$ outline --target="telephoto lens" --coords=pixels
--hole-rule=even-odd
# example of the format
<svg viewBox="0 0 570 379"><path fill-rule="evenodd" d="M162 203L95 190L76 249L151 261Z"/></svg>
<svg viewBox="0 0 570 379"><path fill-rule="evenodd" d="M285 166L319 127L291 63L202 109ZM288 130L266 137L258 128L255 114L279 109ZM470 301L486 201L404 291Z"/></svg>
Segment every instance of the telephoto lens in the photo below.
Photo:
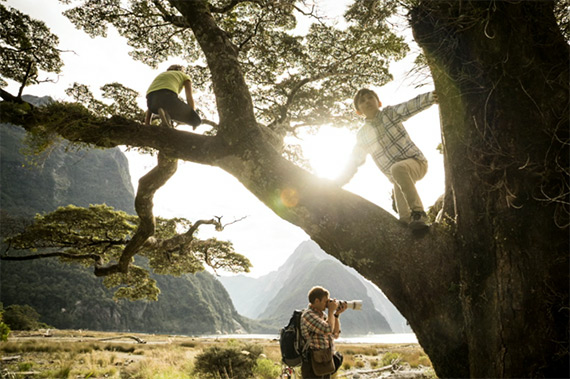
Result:
<svg viewBox="0 0 570 379"><path fill-rule="evenodd" d="M341 302L346 304L347 305L347 309L357 310L361 310L362 308L362 300L354 300L350 301L341 301Z"/></svg>

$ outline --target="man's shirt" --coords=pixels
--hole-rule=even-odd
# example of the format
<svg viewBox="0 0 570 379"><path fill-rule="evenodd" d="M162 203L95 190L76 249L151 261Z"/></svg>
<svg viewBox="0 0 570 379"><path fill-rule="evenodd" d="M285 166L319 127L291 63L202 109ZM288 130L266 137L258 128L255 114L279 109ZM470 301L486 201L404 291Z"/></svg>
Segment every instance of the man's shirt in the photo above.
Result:
<svg viewBox="0 0 570 379"><path fill-rule="evenodd" d="M352 154L352 159L356 168L366 161L366 155L370 154L378 167L389 179L393 181L390 170L394 163L411 158L427 162L425 156L413 142L404 127L402 122L434 104L433 93L429 92L418 96L404 103L393 106L388 106L378 112L374 118L365 120L364 124L357 133L357 143Z"/></svg>
<svg viewBox="0 0 570 379"><path fill-rule="evenodd" d="M301 321L301 333L305 341L308 341L310 349L322 349L333 348L333 339L331 327L327 321L326 315L323 312L314 310L310 307L302 314Z"/></svg>

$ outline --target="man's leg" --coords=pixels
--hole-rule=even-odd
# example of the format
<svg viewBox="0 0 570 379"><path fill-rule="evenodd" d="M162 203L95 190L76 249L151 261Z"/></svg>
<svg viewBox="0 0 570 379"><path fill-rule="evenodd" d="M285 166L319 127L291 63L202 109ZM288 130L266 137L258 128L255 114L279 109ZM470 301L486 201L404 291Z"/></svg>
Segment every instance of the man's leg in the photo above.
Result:
<svg viewBox="0 0 570 379"><path fill-rule="evenodd" d="M400 218L403 222L409 222L411 213L414 212L424 212L424 208L414 183L424 177L427 171L427 163L413 159L408 159L396 163L391 167L391 172L394 182L394 189L396 204Z"/></svg>

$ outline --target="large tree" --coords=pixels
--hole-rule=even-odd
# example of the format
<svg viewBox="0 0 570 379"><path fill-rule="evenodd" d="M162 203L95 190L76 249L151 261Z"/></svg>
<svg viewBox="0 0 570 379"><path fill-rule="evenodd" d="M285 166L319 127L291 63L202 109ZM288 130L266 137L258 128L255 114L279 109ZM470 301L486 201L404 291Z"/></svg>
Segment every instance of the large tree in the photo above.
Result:
<svg viewBox="0 0 570 379"><path fill-rule="evenodd" d="M368 83L382 84L389 78L385 63L390 56L400 57L406 48L390 31L386 19L396 8L391 2L355 1L345 15L349 25L344 29L330 28L302 1L131 0L125 9L126 2L86 0L67 14L80 27L92 35L104 35L109 22L130 41L134 57L153 65L175 53L206 64L194 78L198 85L210 83L217 104L212 133L204 135L162 127L147 127L124 117L99 118L66 104L31 110L2 103L3 117L41 135L54 133L71 141L106 147L122 145L159 150L169 160L180 159L220 167L237 178L251 192L284 219L302 228L324 249L378 285L408 320L440 377L567 377L569 373L568 338L569 289L568 192L569 48L555 16L555 8L564 16L565 1L405 1L414 37L423 50L439 95L446 174L445 217L425 234L413 234L385 210L310 174L285 156L292 151L281 148L282 137L305 125L317 125L332 118L341 125L348 98L355 88ZM285 33L294 25L294 16L303 13L318 20L304 38ZM108 266L95 267L103 275ZM152 239L152 229L142 236Z"/></svg>

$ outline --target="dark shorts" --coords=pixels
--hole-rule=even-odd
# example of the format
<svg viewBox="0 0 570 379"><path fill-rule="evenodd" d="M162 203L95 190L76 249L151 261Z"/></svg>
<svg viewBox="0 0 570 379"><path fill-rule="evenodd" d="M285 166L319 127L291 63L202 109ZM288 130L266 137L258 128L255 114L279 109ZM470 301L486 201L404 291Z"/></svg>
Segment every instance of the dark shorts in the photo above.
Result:
<svg viewBox="0 0 570 379"><path fill-rule="evenodd" d="M158 109L163 108L170 116L173 120L190 125L195 127L201 124L201 119L194 109L183 101L179 99L177 94L169 90L164 89L151 92L146 96L147 100L147 106L150 111L155 114L158 114Z"/></svg>

